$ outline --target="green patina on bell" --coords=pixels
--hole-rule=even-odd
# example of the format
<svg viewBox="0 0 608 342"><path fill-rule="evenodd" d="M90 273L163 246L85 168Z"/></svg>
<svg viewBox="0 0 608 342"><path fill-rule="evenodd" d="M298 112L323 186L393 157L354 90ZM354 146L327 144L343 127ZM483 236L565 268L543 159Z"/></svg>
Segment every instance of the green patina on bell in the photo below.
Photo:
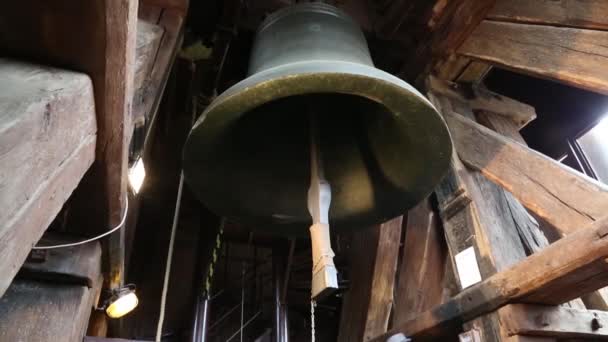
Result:
<svg viewBox="0 0 608 342"><path fill-rule="evenodd" d="M211 103L193 127L184 149L184 171L187 182L201 201L217 214L256 229L263 229L282 234L307 234L311 220L307 208L307 193L310 181L310 114L315 113L318 123L320 151L326 179L331 184L332 196L329 219L333 230L348 230L375 224L402 214L429 194L444 175L449 165L452 149L449 133L443 120L431 104L414 88L402 80L374 67L364 36L354 21L336 8L322 3L304 3L282 9L268 17L258 30L250 61L249 76L223 93Z"/></svg>

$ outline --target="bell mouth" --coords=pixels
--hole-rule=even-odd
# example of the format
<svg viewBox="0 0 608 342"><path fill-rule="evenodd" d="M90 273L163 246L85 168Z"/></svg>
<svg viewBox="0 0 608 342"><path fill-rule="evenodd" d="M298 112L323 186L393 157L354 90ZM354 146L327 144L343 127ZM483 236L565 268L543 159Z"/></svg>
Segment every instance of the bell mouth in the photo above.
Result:
<svg viewBox="0 0 608 342"><path fill-rule="evenodd" d="M338 66L326 61L311 61L304 63L297 63L267 70L246 79L225 92L209 106L195 125L184 147L184 172L186 179L199 199L213 211L255 229L264 229L283 234L306 234L311 221L306 202L310 176L310 115L315 113L318 123L321 155L326 177L332 188L332 200L330 210L330 226L337 231L369 226L402 214L429 194L447 171L452 150L449 134L443 120L428 101L407 83L374 68L352 63L342 63Z"/></svg>

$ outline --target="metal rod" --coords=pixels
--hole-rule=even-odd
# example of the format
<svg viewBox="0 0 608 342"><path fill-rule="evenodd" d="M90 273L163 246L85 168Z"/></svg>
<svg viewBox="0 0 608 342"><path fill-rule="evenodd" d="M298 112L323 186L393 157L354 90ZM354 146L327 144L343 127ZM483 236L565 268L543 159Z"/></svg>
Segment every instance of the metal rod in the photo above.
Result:
<svg viewBox="0 0 608 342"><path fill-rule="evenodd" d="M227 342L231 341L234 337L238 336L242 331L245 328L263 312L260 310L254 315L246 322L240 327L238 331L237 331L226 340L226 342Z"/></svg>
<svg viewBox="0 0 608 342"><path fill-rule="evenodd" d="M295 249L295 245L296 239L291 237L290 242L290 246L287 264L284 275L285 279L283 285L283 287L281 297L281 303L285 303L286 302L286 298L291 270L291 266L293 261L293 257Z"/></svg>
<svg viewBox="0 0 608 342"><path fill-rule="evenodd" d="M195 318L194 318L192 338L192 342L205 342L207 339L207 331L209 307L209 301L207 297L203 296L199 296L197 300Z"/></svg>
<svg viewBox="0 0 608 342"><path fill-rule="evenodd" d="M212 330L231 314L238 309L241 305L241 303L238 304L232 308L218 319L209 326L208 330Z"/></svg>

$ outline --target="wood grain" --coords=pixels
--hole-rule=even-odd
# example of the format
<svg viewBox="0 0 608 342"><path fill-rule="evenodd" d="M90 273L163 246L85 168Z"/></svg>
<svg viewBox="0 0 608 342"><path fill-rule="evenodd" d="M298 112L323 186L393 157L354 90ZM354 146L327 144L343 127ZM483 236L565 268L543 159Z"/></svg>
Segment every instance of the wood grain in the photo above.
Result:
<svg viewBox="0 0 608 342"><path fill-rule="evenodd" d="M79 73L8 60L0 59L0 108L0 208L0 273L4 274L0 282L0 295L4 292L26 257L30 249L42 235L78 184L93 161L96 136L95 113L92 84L87 76Z"/></svg>
<svg viewBox="0 0 608 342"><path fill-rule="evenodd" d="M353 238L351 264L351 287L345 295L340 322L338 341L366 341L386 331L388 327L389 319L393 301L393 293L401 233L402 217L398 217L380 225L371 227L355 234Z"/></svg>
<svg viewBox="0 0 608 342"><path fill-rule="evenodd" d="M561 306L550 306L519 304L511 304L503 307L498 310L500 316L504 327L510 335L520 335L543 336L557 338L584 338L596 340L608 340L608 313L604 311L590 310L581 310L569 308Z"/></svg>
<svg viewBox="0 0 608 342"><path fill-rule="evenodd" d="M91 312L96 295L95 290L85 286L48 283L25 280L18 280L13 283L5 294L0 300L0 341L17 341L40 342L52 341L81 342L85 333L89 316Z"/></svg>
<svg viewBox="0 0 608 342"><path fill-rule="evenodd" d="M608 2L601 0L537 0L533 1L525 0L500 0L488 14L488 19L513 22L552 25L604 30L608 30Z"/></svg>
<svg viewBox="0 0 608 342"><path fill-rule="evenodd" d="M137 23L136 52L134 84L134 89L138 90L146 86L146 82L150 76L151 72L163 34L164 30L163 28L155 24L150 23L140 19Z"/></svg>
<svg viewBox="0 0 608 342"><path fill-rule="evenodd" d="M608 255L608 218L596 222L552 244L541 251L528 257L515 265L461 292L446 303L432 309L376 338L375 341L381 341L395 333L402 332L407 336L425 338L441 335L446 328L457 326L467 320L497 309L509 302L519 302L543 304L558 304L566 302L586 293L608 285L608 265L605 260Z"/></svg>
<svg viewBox="0 0 608 342"><path fill-rule="evenodd" d="M550 79L565 83L574 86L601 93L608 94L608 71L605 67L608 63L608 32L582 29L497 22L484 20L457 51L462 55L499 65L512 70Z"/></svg>
<svg viewBox="0 0 608 342"><path fill-rule="evenodd" d="M606 208L608 208L608 187L516 142L500 135L457 114L445 114L458 155L465 164L480 171L485 176L505 188L521 201L525 206L555 228L560 235L565 235L573 232L606 215Z"/></svg>
<svg viewBox="0 0 608 342"><path fill-rule="evenodd" d="M492 92L481 86L474 86L446 81L432 76L427 79L427 88L435 94L447 97L448 99L462 103L466 103L466 106L475 111L485 111L504 116L514 122L519 129L536 118L536 110L531 106L501 95Z"/></svg>
<svg viewBox="0 0 608 342"><path fill-rule="evenodd" d="M403 258L398 270L397 289L395 293L395 300L393 314L392 325L398 325L435 306L442 302L444 274L440 270L444 270L447 256L445 242L442 237L442 231L437 216L432 209L428 198L408 212L406 225Z"/></svg>

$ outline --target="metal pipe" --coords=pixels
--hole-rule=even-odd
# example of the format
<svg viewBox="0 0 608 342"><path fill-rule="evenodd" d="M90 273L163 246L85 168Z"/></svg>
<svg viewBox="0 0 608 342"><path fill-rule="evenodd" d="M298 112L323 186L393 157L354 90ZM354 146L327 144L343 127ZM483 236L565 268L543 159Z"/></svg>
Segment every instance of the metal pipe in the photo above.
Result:
<svg viewBox="0 0 608 342"><path fill-rule="evenodd" d="M209 306L209 302L208 297L204 296L201 296L197 299L195 316L193 322L193 330L191 342L205 342L207 339L208 312Z"/></svg>
<svg viewBox="0 0 608 342"><path fill-rule="evenodd" d="M281 300L282 291L285 278L284 272L285 272L284 254L282 248L279 246L275 246L272 251L273 271L274 322L273 336L275 342L288 342L287 306Z"/></svg>

